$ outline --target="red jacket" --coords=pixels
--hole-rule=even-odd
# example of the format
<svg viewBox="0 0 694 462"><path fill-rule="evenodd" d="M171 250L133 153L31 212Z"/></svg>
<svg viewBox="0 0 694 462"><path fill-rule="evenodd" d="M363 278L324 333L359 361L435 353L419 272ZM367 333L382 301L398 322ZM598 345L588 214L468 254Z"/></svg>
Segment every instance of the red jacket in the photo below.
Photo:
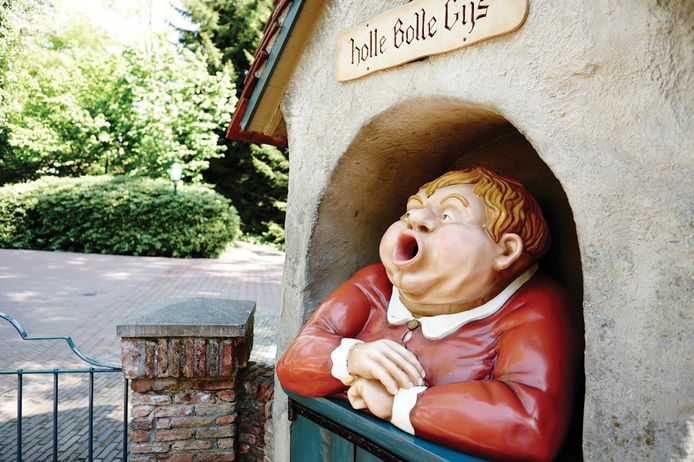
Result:
<svg viewBox="0 0 694 462"><path fill-rule="evenodd" d="M417 357L425 370L427 390L420 394L410 416L416 435L473 455L495 459L550 460L558 451L570 420L577 345L569 315L573 302L562 288L551 279L536 276L527 282L495 313L489 317L463 326L451 334L438 340L427 340L418 328L406 345ZM389 326L386 316L392 286L381 263L364 267L326 299L282 357L275 369L284 388L301 395L315 397L343 393L347 387L330 374L332 364L330 355L343 338L356 338L367 342L385 338L399 342L407 330L406 326Z"/></svg>

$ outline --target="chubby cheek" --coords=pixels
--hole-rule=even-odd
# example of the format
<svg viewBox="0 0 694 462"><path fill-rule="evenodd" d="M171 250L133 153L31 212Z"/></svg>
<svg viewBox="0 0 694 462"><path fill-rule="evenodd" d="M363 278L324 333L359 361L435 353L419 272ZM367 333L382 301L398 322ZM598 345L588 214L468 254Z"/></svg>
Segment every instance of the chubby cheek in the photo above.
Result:
<svg viewBox="0 0 694 462"><path fill-rule="evenodd" d="M386 267L392 266L392 259L394 250L399 233L407 227L401 220L392 224L385 232L380 242L379 249L379 255L382 262Z"/></svg>
<svg viewBox="0 0 694 462"><path fill-rule="evenodd" d="M469 230L459 228L449 227L448 229L442 228L436 240L435 250L436 256L432 255L437 261L446 262L454 266L460 264L462 259L468 262L473 262L480 257L487 256L494 251L495 246L492 240L488 237L484 231Z"/></svg>

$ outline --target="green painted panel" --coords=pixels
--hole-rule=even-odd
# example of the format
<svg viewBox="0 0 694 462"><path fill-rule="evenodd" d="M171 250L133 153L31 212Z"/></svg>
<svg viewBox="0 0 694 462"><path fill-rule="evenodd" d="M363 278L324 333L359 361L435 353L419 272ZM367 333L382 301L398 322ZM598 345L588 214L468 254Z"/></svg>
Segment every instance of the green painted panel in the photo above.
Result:
<svg viewBox="0 0 694 462"><path fill-rule="evenodd" d="M322 427L302 416L297 416L291 425L290 442L290 460L293 462L323 462L328 459L324 456L330 453L326 451L325 438L322 436L327 432Z"/></svg>
<svg viewBox="0 0 694 462"><path fill-rule="evenodd" d="M381 459L359 447L356 447L356 453L355 462L383 462Z"/></svg>
<svg viewBox="0 0 694 462"><path fill-rule="evenodd" d="M320 426L314 422L302 416L297 416L291 426L291 431L290 438L291 443L290 450L290 457L292 462L355 462L355 448L353 444L345 439Z"/></svg>
<svg viewBox="0 0 694 462"><path fill-rule="evenodd" d="M482 459L454 451L450 449L405 433L401 431L392 425L364 412L356 411L345 401L331 398L309 398L286 392L290 397L299 403L329 419L373 442L402 459L420 462L482 462ZM293 462L313 462L306 459L297 459Z"/></svg>
<svg viewBox="0 0 694 462"><path fill-rule="evenodd" d="M331 462L355 462L355 447L352 443L345 439L333 433L332 435Z"/></svg>

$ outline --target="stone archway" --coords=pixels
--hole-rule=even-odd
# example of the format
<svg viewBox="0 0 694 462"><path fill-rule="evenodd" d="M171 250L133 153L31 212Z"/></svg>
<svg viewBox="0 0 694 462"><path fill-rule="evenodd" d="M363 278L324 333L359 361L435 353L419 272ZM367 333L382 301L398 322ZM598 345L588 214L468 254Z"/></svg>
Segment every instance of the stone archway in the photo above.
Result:
<svg viewBox="0 0 694 462"><path fill-rule="evenodd" d="M317 219L310 242L306 270L304 323L327 295L361 267L378 260L378 244L385 229L403 213L407 197L416 191L420 185L451 169L482 165L521 180L541 204L550 227L552 242L550 250L541 263L545 271L564 284L581 305L583 298L583 280L579 247L571 207L561 184L531 144L511 122L492 109L450 98L441 97L424 99L414 98L398 103L374 118L359 131L333 171L318 208ZM581 444L584 377L580 374L577 386L576 415L570 431L571 437L560 460L581 460ZM575 315L579 330L583 332L583 310Z"/></svg>
<svg viewBox="0 0 694 462"><path fill-rule="evenodd" d="M565 285L580 303L583 296L580 254L572 211L562 186L527 139L505 118L491 109L469 104L456 99L442 98L412 99L396 104L373 119L360 130L336 166L318 208L317 220L311 240L307 263L306 318L330 292L359 268L378 259L378 244L385 229L402 214L407 197L422 184L451 169L474 165L483 165L521 180L542 205L552 233L552 247L542 263L546 270Z"/></svg>

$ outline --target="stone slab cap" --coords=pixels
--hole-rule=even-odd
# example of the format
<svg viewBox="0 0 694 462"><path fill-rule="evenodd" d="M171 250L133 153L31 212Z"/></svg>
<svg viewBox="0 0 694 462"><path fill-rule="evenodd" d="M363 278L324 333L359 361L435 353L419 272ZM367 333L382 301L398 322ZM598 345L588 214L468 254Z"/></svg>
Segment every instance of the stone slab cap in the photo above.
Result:
<svg viewBox="0 0 694 462"><path fill-rule="evenodd" d="M163 300L152 304L128 318L121 324L117 326L117 336L122 337L245 337L248 329L253 329L253 319L256 305L254 301L196 297L176 300Z"/></svg>

